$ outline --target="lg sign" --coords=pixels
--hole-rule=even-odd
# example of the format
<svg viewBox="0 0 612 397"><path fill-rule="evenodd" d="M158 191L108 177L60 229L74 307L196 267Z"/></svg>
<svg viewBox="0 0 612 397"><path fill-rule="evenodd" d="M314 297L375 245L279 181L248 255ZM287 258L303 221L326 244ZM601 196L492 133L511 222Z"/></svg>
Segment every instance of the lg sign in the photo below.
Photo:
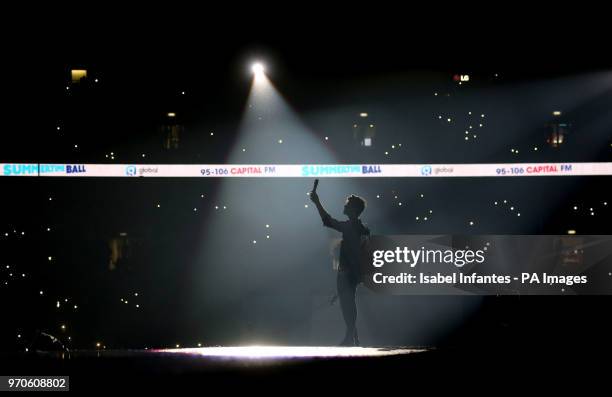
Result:
<svg viewBox="0 0 612 397"><path fill-rule="evenodd" d="M470 80L470 76L466 74L467 75L461 75L457 74L453 76L453 80L456 81L466 82Z"/></svg>

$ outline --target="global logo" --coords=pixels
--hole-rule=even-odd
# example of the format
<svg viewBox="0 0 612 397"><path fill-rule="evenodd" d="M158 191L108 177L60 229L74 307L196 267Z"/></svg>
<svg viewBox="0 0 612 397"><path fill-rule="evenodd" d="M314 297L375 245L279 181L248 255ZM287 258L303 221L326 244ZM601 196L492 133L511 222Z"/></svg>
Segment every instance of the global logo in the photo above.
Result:
<svg viewBox="0 0 612 397"><path fill-rule="evenodd" d="M137 170L136 166L132 165L126 167L126 175L129 176L136 176L137 174Z"/></svg>
<svg viewBox="0 0 612 397"><path fill-rule="evenodd" d="M432 174L432 167L428 165L421 167L421 175L426 176L428 176Z"/></svg>

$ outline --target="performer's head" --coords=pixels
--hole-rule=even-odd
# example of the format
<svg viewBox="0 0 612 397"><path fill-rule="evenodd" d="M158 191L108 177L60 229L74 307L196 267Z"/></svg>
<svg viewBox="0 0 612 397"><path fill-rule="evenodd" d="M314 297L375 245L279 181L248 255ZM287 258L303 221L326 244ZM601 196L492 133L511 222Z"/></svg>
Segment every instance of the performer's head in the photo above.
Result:
<svg viewBox="0 0 612 397"><path fill-rule="evenodd" d="M360 197L355 195L350 195L352 196L347 197L344 207L343 213L350 218L358 218L366 207L366 203L364 199Z"/></svg>

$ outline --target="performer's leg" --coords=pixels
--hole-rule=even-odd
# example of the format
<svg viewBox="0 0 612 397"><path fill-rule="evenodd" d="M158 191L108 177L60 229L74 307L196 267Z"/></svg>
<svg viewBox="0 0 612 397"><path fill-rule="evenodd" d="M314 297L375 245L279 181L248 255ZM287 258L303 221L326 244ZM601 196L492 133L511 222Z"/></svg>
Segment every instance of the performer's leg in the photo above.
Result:
<svg viewBox="0 0 612 397"><path fill-rule="evenodd" d="M356 287L356 283L352 282L351 278L344 272L338 272L337 283L338 295L344 320L346 327L346 334L341 344L344 345L353 346L358 343L356 325L357 312L355 299Z"/></svg>

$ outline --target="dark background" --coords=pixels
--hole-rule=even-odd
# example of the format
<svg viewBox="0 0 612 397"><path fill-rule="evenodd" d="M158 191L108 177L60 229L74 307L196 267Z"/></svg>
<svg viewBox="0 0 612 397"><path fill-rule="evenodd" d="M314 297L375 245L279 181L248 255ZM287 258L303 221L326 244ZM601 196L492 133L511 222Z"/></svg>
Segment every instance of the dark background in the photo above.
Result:
<svg viewBox="0 0 612 397"><path fill-rule="evenodd" d="M165 5L154 10L145 5L131 9L7 10L2 31L2 113L4 121L0 162L117 163L223 163L231 156L251 83L247 64L258 55L268 62L270 79L317 137L330 136L338 162L472 163L483 162L610 161L611 123L606 125L612 97L605 25L594 13L515 10L449 9L445 12L417 9L332 10L323 5L247 9L240 4L230 12L202 9L190 12ZM247 196L231 197L230 207L262 212L281 225L280 235L297 237L295 245L311 244L312 257L298 257L296 270L277 273L280 280L298 289L263 292L247 284L230 282L236 302L214 300L196 279L207 275L202 248L216 231L209 230L221 192L221 180L38 179L2 178L0 237L2 277L11 284L0 289L3 311L2 350L22 350L38 329L57 335L72 347L93 348L98 340L109 348L248 343L255 339L273 343L308 344L332 343L308 327L317 327L316 311L333 287L333 271L323 264L312 271L307 265L327 260L325 245L306 243L322 230L311 207L310 222L279 220L278 212ZM608 177L549 177L533 179L368 180L357 187L371 204L380 192L385 202L371 206L364 216L381 233L565 234L571 228L582 234L609 234ZM608 297L554 297L420 298L377 301L363 319L384 325L366 330L365 343L406 345L546 343L606 344ZM431 115L470 107L482 108L495 127L475 146L463 146L461 133L451 132ZM557 150L546 146L547 125L528 119L532 113L546 119L559 103L550 99L562 95L566 104L581 96L583 84L602 92L563 113L574 127L569 141ZM229 213L223 237L248 237L236 244L236 267L265 263L289 244L289 239L255 253L249 252L250 221L240 213ZM380 150L365 153L351 145L351 123L364 107L377 115L379 148L402 140L405 148L389 161ZM168 111L176 111L184 130L178 150L163 149L163 129ZM108 269L109 241L123 232L129 237L129 256L113 271ZM270 190L308 191L309 181L267 181ZM491 202L506 199L523 212L520 221ZM87 68L89 80L72 86L70 69ZM328 200L331 211L339 216L339 200L350 191L334 191ZM451 78L456 74L470 74L473 83L461 91ZM432 208L436 215L428 224L414 222L414 215ZM450 325L423 317L448 316L455 308L461 315ZM252 180L232 181L233 188L258 191ZM411 213L399 209L392 197L399 191ZM296 163L306 162L311 154L294 148ZM432 91L452 93L449 102L431 98ZM14 270L28 276L14 282L9 274ZM470 229L466 221L476 214L480 222ZM333 112L334 122L320 121L325 112ZM332 336L339 333L336 322L327 329ZM305 195L288 206L303 207ZM65 298L71 301L57 309L54 302ZM419 202L418 192L426 192L428 203ZM510 152L509 147L521 148L520 159ZM116 162L104 157L112 151L118 153ZM543 93L541 99L529 101L533 93ZM585 209L595 207L596 217ZM129 306L119 300L129 296ZM538 154L529 150L539 144ZM193 207L203 208L194 216Z"/></svg>

